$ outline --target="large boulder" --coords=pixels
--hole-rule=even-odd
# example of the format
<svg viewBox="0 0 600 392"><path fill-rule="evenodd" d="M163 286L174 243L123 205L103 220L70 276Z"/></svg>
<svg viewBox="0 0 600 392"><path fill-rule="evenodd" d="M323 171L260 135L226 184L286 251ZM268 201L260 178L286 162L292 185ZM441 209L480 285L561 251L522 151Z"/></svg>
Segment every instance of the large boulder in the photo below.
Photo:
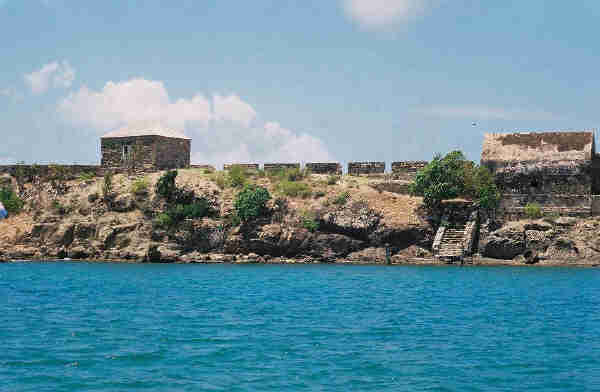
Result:
<svg viewBox="0 0 600 392"><path fill-rule="evenodd" d="M135 207L135 202L133 198L130 194L121 194L114 198L114 199L111 203L111 207L114 211L119 212L127 212L132 211Z"/></svg>
<svg viewBox="0 0 600 392"><path fill-rule="evenodd" d="M350 253L344 260L345 262L352 263L386 263L387 259L386 254L386 248L367 248L360 251Z"/></svg>
<svg viewBox="0 0 600 392"><path fill-rule="evenodd" d="M483 248L483 256L491 258L510 260L523 253L526 249L526 239L524 229L522 225L514 225L510 224L502 228L491 233L486 239Z"/></svg>
<svg viewBox="0 0 600 392"><path fill-rule="evenodd" d="M369 208L368 203L357 201L336 210L325 213L320 221L320 230L326 232L345 235L363 240L367 240L370 233L376 229L380 221L381 217L377 212Z"/></svg>

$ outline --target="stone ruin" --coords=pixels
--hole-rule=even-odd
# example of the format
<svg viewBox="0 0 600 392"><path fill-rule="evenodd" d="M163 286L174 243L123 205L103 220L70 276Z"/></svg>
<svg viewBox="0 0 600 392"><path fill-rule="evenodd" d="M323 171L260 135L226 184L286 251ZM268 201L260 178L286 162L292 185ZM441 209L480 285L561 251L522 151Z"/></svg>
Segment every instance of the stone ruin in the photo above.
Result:
<svg viewBox="0 0 600 392"><path fill-rule="evenodd" d="M299 170L301 166L300 163L265 163L263 167L265 172L274 171L286 170L293 169L297 169Z"/></svg>
<svg viewBox="0 0 600 392"><path fill-rule="evenodd" d="M354 176L367 175L380 174L384 174L386 165L385 162L348 162L348 174Z"/></svg>
<svg viewBox="0 0 600 392"><path fill-rule="evenodd" d="M176 131L170 130L157 125L125 127L101 136L101 164L102 168L117 169L128 168L145 171L185 168L190 167L191 139Z"/></svg>
<svg viewBox="0 0 600 392"><path fill-rule="evenodd" d="M525 208L530 203L540 204L543 213L577 216L589 216L597 210L594 195L599 193L600 165L595 150L594 131L585 131L581 132L559 132L496 134L485 134L481 163L493 173L502 198L497 212L506 219L517 219L523 216Z"/></svg>
<svg viewBox="0 0 600 392"><path fill-rule="evenodd" d="M392 162L391 166L393 178L397 180L412 181L415 179L417 172L423 169L429 163L426 161L403 161L401 162Z"/></svg>

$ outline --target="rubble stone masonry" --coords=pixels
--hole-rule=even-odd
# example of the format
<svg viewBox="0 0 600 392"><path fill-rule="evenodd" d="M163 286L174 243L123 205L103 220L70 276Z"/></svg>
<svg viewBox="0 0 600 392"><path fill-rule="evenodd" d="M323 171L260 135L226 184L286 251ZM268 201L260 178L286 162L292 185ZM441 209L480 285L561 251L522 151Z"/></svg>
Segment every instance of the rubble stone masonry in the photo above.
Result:
<svg viewBox="0 0 600 392"><path fill-rule="evenodd" d="M349 162L348 165L348 174L355 176L361 175L380 174L384 174L386 165L385 162Z"/></svg>
<svg viewBox="0 0 600 392"><path fill-rule="evenodd" d="M331 174L342 175L342 167L340 163L306 163L306 169L313 173L318 174Z"/></svg>

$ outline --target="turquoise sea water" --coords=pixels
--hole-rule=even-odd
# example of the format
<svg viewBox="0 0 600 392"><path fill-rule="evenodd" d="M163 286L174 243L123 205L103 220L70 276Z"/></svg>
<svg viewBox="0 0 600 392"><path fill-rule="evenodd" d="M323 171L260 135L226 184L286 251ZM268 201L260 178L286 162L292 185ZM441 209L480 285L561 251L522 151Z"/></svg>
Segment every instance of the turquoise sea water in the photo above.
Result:
<svg viewBox="0 0 600 392"><path fill-rule="evenodd" d="M0 391L468 391L600 391L600 270L567 268L517 268L403 267L314 265L140 265L85 263L0 263Z"/></svg>

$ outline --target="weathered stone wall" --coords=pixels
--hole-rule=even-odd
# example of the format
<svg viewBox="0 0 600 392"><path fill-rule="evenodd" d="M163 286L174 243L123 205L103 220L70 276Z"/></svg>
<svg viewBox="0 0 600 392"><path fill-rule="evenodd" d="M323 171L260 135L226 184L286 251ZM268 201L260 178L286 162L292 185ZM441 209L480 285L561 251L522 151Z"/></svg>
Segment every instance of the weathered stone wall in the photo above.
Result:
<svg viewBox="0 0 600 392"><path fill-rule="evenodd" d="M191 140L187 139L180 139L157 136L155 147L156 155L155 166L160 169L166 169L187 168L190 166Z"/></svg>
<svg viewBox="0 0 600 392"><path fill-rule="evenodd" d="M394 179L410 181L414 180L418 171L422 170L429 162L423 161L404 161L402 162L394 162L391 164L391 168Z"/></svg>
<svg viewBox="0 0 600 392"><path fill-rule="evenodd" d="M517 164L500 169L495 171L495 175L496 183L501 193L506 194L550 194L554 193L559 194L591 194L593 179L591 162L573 161L556 163L541 162L525 164Z"/></svg>
<svg viewBox="0 0 600 392"><path fill-rule="evenodd" d="M535 203L540 205L541 211L544 215L554 214L552 215L583 217L591 216L593 212L593 202L594 198L590 195L564 194L539 194L535 195L529 194L522 195L512 194L504 194L496 213L496 218L501 221L511 221L526 218L525 207L529 204Z"/></svg>
<svg viewBox="0 0 600 392"><path fill-rule="evenodd" d="M161 170L168 169L185 168L190 167L191 140L187 139L170 138L161 136L152 135L150 136L142 136L111 138L101 138L101 145L102 158L101 163L102 167L111 168L134 167L138 169L150 170L153 169ZM124 160L123 153L123 145L131 145L131 153L129 159Z"/></svg>
<svg viewBox="0 0 600 392"><path fill-rule="evenodd" d="M26 181L31 181L35 177L48 177L56 175L57 170L68 180L79 178L78 177L83 174L93 174L97 176L103 175L105 169L97 165L57 165L52 164L48 165L0 165L0 174L8 174L15 178L23 176Z"/></svg>
<svg viewBox="0 0 600 392"><path fill-rule="evenodd" d="M193 164L189 167L193 169L198 169L205 170L213 172L216 171L215 167L211 165L203 165L197 164Z"/></svg>
<svg viewBox="0 0 600 392"><path fill-rule="evenodd" d="M348 174L356 176L361 175L377 174L381 174L385 173L385 169L386 165L385 162L349 162L348 165Z"/></svg>
<svg viewBox="0 0 600 392"><path fill-rule="evenodd" d="M154 165L156 157L156 152L155 148L157 136L139 136L137 137L107 138L101 138L101 151L102 155L101 162L101 166L108 168L117 168L131 166L131 161L123 161L123 145L131 145L133 150L131 157L135 162L136 167L150 168Z"/></svg>
<svg viewBox="0 0 600 392"><path fill-rule="evenodd" d="M224 170L226 171L230 170L233 166L238 166L247 171L258 171L260 167L259 168L259 164L241 164L236 163L232 164L225 164L224 166Z"/></svg>
<svg viewBox="0 0 600 392"><path fill-rule="evenodd" d="M300 169L300 163L265 163L264 166L264 170L267 171L274 171L292 169Z"/></svg>
<svg viewBox="0 0 600 392"><path fill-rule="evenodd" d="M310 170L310 172L317 174L333 174L342 175L342 168L341 164L337 163L306 163L306 169Z"/></svg>

